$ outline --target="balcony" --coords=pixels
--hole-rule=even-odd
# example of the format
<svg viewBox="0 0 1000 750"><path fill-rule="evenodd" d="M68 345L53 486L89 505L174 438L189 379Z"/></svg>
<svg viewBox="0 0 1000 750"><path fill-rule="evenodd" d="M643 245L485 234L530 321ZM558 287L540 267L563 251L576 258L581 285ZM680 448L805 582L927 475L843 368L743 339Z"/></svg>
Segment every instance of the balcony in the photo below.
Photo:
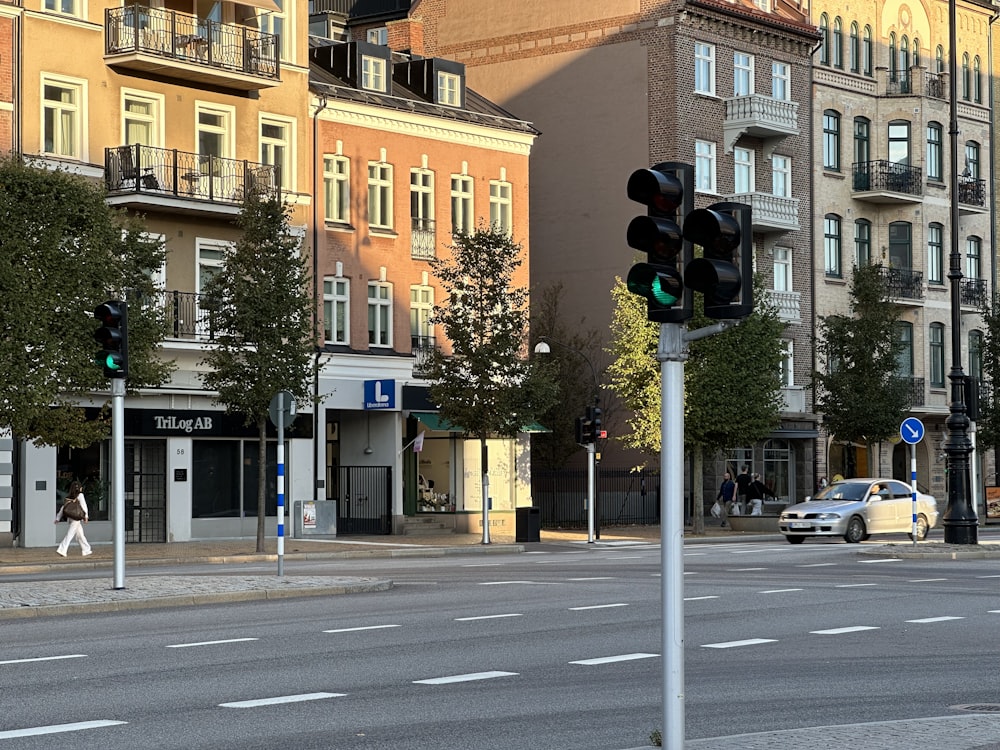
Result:
<svg viewBox="0 0 1000 750"><path fill-rule="evenodd" d="M726 99L726 113L724 123L724 145L726 153L730 153L738 140L743 134L762 139L764 157L768 159L780 141L790 135L798 135L797 118L798 103L755 94L743 96Z"/></svg>
<svg viewBox="0 0 1000 750"><path fill-rule="evenodd" d="M925 392L925 379L921 377L903 376L897 376L900 386L905 389L908 399L908 404L909 408L924 406L926 401Z"/></svg>
<svg viewBox="0 0 1000 750"><path fill-rule="evenodd" d="M206 295L176 291L165 291L161 293L168 326L167 339L213 341L217 332L213 322L213 316L210 311Z"/></svg>
<svg viewBox="0 0 1000 750"><path fill-rule="evenodd" d="M805 389L800 386L783 386L781 389L782 404L781 411L785 413L806 413L806 406Z"/></svg>
<svg viewBox="0 0 1000 750"><path fill-rule="evenodd" d="M986 201L985 188L986 184L984 179L960 176L958 184L958 193L959 213L965 215L986 213L988 209Z"/></svg>
<svg viewBox="0 0 1000 750"><path fill-rule="evenodd" d="M879 267L879 274L890 298L897 301L902 300L922 300L924 296L922 277L922 273L911 269Z"/></svg>
<svg viewBox="0 0 1000 750"><path fill-rule="evenodd" d="M925 96L947 101L948 95L945 76L941 74L934 74L920 68L914 68L904 71L891 71L883 68L879 71L884 75L884 91L886 96Z"/></svg>
<svg viewBox="0 0 1000 750"><path fill-rule="evenodd" d="M973 278L962 278L960 281L960 305L981 308L983 304L987 299L987 285L985 279Z"/></svg>
<svg viewBox="0 0 1000 750"><path fill-rule="evenodd" d="M180 12L137 5L124 6L105 10L105 62L112 66L204 84L252 92L280 84L280 67L277 37L243 25L220 23Z"/></svg>
<svg viewBox="0 0 1000 750"><path fill-rule="evenodd" d="M801 293L793 291L768 290L770 304L776 308L778 319L787 323L797 323L801 322L801 316L800 312L801 302Z"/></svg>
<svg viewBox="0 0 1000 750"><path fill-rule="evenodd" d="M422 377L428 373L428 368L431 357L434 351L438 349L434 337L428 336L417 336L415 335L411 337L411 348L414 358L414 362L412 372L415 377Z"/></svg>
<svg viewBox="0 0 1000 750"><path fill-rule="evenodd" d="M279 190L280 181L277 167L243 160L231 159L136 144L105 149L105 182L110 204L137 207L158 208L167 207L181 211L227 215L238 213L248 188L270 195Z"/></svg>
<svg viewBox="0 0 1000 750"><path fill-rule="evenodd" d="M752 221L753 231L759 233L776 233L799 230L798 211L798 199L763 193L752 192L724 196L725 200L750 205L752 209Z"/></svg>
<svg viewBox="0 0 1000 750"><path fill-rule="evenodd" d="M436 244L435 223L434 219L411 217L411 257L415 259L433 259L436 254Z"/></svg>
<svg viewBox="0 0 1000 750"><path fill-rule="evenodd" d="M921 168L885 160L874 161L858 162L853 163L853 198L877 204L911 204L923 202L922 192L923 186Z"/></svg>

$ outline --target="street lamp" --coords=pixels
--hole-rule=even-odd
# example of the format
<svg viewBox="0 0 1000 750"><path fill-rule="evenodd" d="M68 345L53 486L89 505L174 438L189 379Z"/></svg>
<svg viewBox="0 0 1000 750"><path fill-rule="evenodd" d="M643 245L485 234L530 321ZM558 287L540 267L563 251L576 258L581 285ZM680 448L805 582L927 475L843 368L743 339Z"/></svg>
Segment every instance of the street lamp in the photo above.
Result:
<svg viewBox="0 0 1000 750"><path fill-rule="evenodd" d="M597 436L595 433L585 445L588 455L587 471L588 475L587 490L588 543L594 543L596 536L595 532L596 480L596 442ZM590 370L593 382L593 400L595 413L599 414L600 399L599 386L595 368L589 358L579 350L546 336L541 336L533 349L536 354L551 354L551 344L563 349L580 357L587 363Z"/></svg>

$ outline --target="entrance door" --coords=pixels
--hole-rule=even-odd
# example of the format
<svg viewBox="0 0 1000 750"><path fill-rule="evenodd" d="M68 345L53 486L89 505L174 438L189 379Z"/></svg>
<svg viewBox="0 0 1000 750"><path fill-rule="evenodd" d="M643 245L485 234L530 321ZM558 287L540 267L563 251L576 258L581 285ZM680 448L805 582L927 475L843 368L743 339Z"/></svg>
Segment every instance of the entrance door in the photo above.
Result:
<svg viewBox="0 0 1000 750"><path fill-rule="evenodd" d="M126 542L166 542L166 441L125 441L125 520Z"/></svg>

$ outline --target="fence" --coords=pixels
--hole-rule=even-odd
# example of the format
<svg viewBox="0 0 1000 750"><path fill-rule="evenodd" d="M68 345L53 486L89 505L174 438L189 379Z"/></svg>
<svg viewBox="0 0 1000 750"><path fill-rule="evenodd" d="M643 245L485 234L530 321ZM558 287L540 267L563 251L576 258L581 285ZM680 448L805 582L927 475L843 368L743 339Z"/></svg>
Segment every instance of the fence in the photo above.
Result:
<svg viewBox="0 0 1000 750"><path fill-rule="evenodd" d="M654 525L660 523L659 508L659 471L650 469L638 470L598 466L596 481L596 517L600 526L645 524ZM587 470L536 470L532 472L532 495L534 504L540 508L541 523L543 527L586 527Z"/></svg>

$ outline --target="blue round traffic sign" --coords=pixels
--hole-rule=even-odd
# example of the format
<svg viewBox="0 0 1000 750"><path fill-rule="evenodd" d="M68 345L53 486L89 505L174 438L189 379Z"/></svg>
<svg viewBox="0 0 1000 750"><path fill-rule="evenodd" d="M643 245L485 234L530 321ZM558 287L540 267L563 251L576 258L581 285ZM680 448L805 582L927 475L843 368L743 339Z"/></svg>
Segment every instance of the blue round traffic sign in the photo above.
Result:
<svg viewBox="0 0 1000 750"><path fill-rule="evenodd" d="M904 420L900 427L900 435L903 441L912 445L920 442L924 436L925 428L921 420L915 417L909 417Z"/></svg>

